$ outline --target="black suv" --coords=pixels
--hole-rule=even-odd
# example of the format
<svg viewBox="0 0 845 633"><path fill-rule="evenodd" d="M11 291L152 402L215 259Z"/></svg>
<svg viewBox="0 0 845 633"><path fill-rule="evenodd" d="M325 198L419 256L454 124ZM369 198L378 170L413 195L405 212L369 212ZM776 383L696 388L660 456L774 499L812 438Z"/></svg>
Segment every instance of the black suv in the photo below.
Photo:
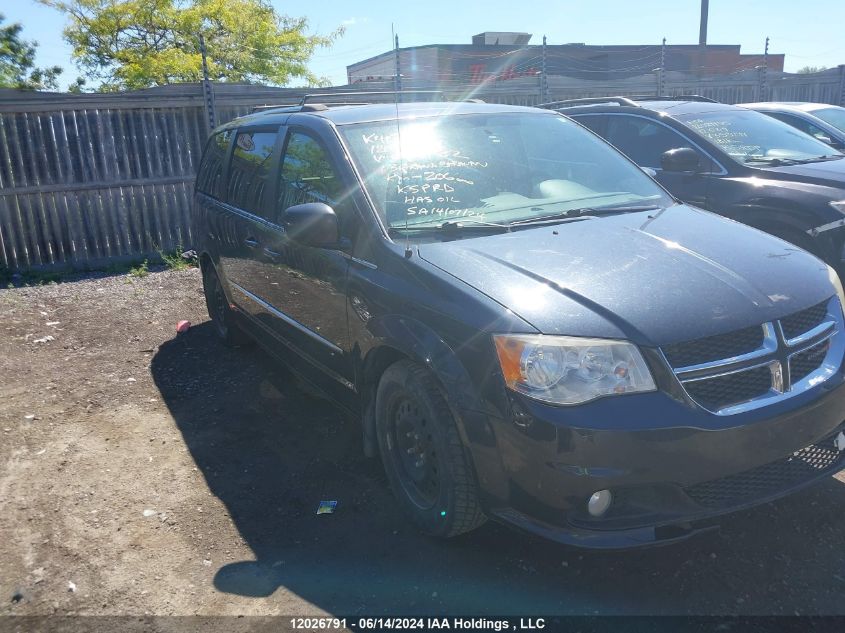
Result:
<svg viewBox="0 0 845 633"><path fill-rule="evenodd" d="M817 255L842 272L845 266L845 155L812 137L778 120L741 107L717 103L704 97L671 97L627 98L623 97L579 99L544 105L567 115L597 133L650 173L675 196L686 202L758 228L791 242Z"/></svg>
<svg viewBox="0 0 845 633"><path fill-rule="evenodd" d="M236 343L247 334L361 421L364 451L381 455L390 484L407 513L427 533L446 537L472 529L489 517L565 543L594 547L623 547L682 539L710 525L701 521L793 491L843 468L845 402L843 294L837 275L819 259L770 235L677 202L629 160L588 130L551 110L467 103L417 103L335 107L307 104L250 115L217 128L208 142L197 178L193 220L209 313L221 340Z"/></svg>

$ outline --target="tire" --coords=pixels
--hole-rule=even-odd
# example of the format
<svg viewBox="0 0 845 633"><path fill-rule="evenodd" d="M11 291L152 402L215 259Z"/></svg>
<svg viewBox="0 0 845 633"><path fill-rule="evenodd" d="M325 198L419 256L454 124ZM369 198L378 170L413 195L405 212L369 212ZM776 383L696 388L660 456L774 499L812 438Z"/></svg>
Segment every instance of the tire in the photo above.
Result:
<svg viewBox="0 0 845 633"><path fill-rule="evenodd" d="M203 289L208 313L212 323L216 337L227 346L241 346L249 344L251 340L238 326L235 321L235 315L230 307L218 275L212 265L208 264L202 269Z"/></svg>
<svg viewBox="0 0 845 633"><path fill-rule="evenodd" d="M424 532L432 536L451 537L477 528L486 521L478 501L478 490L473 469L459 436L454 418L441 390L432 375L422 367L404 359L392 365L384 372L378 385L375 407L377 440L387 476L394 493L415 524Z"/></svg>

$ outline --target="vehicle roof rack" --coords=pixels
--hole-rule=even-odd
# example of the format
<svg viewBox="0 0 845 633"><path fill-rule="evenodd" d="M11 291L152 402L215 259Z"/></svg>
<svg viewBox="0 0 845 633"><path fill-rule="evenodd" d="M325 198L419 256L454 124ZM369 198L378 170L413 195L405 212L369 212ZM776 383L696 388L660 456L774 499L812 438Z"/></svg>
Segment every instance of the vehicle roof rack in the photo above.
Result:
<svg viewBox="0 0 845 633"><path fill-rule="evenodd" d="M608 103L615 103L621 106L625 106L640 107L633 100L625 97L615 96L607 97L595 97L570 99L557 101L540 104L534 107L552 109L560 107L569 107L593 105Z"/></svg>
<svg viewBox="0 0 845 633"><path fill-rule="evenodd" d="M718 103L716 100L699 95L656 95L652 96L648 95L638 95L629 97L630 100L635 101L690 101L697 102Z"/></svg>
<svg viewBox="0 0 845 633"><path fill-rule="evenodd" d="M419 95L423 94L432 95L443 95L443 90L393 90L371 91L357 91L325 93L310 93L303 95L298 105L305 106L310 99L317 98L328 98L352 96L381 95ZM366 105L372 102L333 102L325 105Z"/></svg>

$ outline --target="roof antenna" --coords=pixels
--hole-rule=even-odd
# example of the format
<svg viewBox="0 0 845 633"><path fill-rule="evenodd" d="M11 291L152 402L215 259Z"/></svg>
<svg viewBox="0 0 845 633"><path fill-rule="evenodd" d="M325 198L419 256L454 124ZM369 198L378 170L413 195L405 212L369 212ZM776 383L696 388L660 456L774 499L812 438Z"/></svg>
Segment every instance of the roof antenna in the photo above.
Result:
<svg viewBox="0 0 845 633"><path fill-rule="evenodd" d="M401 87L399 43L398 34L394 33L393 23L391 23L391 32L394 43L395 66L394 87L394 100L397 134L398 166L399 180L398 178L400 196L403 188L403 172L404 164L402 158L402 148L400 124L398 102L399 104L399 93ZM413 254L410 243L410 235L408 229L408 214L406 208L405 213L405 249L404 254L405 258L410 258Z"/></svg>

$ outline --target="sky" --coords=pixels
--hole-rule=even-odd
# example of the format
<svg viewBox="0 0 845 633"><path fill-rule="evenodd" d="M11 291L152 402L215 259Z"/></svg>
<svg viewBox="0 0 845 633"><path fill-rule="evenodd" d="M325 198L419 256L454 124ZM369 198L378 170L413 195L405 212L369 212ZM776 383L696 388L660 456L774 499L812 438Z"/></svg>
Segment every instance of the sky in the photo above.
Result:
<svg viewBox="0 0 845 633"><path fill-rule="evenodd" d="M485 31L520 31L534 34L530 44L540 44L545 33L549 45L576 42L591 44L659 44L664 36L669 44L698 44L700 1L696 0L598 0L593 2L556 0L388 0L327 0L304 2L271 0L279 12L308 18L310 32L323 34L345 25L346 34L330 48L317 51L310 65L313 72L338 84L346 83L346 65L392 49L391 28L399 35L401 47L429 44L470 44L472 35ZM845 63L845 39L841 34L845 18L845 0L710 0L708 44L741 44L743 53L762 53L766 36L770 37L770 53L785 53L787 73L805 66L834 66ZM60 14L31 0L5 0L1 9L8 22L21 22L25 39L38 41L37 65L59 65L65 69L60 82L64 88L79 75L70 58L71 48L61 39L64 20Z"/></svg>

